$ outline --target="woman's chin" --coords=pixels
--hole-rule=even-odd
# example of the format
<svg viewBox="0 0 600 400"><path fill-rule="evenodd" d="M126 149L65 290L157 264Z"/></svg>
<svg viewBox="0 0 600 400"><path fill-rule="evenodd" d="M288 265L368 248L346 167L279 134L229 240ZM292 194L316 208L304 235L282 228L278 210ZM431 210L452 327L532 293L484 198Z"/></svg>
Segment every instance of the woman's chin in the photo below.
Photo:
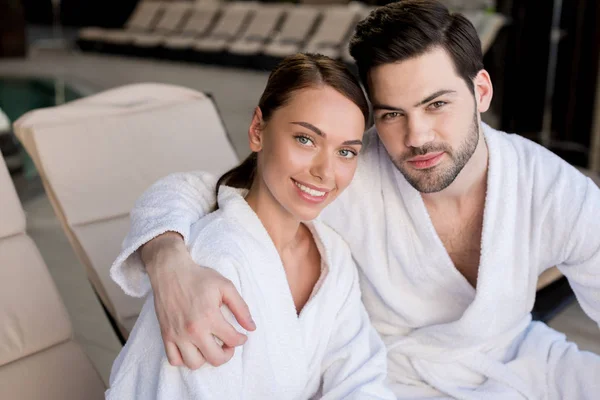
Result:
<svg viewBox="0 0 600 400"><path fill-rule="evenodd" d="M317 218L322 211L323 207L312 206L310 207L294 207L292 213L299 221L308 222L313 220Z"/></svg>

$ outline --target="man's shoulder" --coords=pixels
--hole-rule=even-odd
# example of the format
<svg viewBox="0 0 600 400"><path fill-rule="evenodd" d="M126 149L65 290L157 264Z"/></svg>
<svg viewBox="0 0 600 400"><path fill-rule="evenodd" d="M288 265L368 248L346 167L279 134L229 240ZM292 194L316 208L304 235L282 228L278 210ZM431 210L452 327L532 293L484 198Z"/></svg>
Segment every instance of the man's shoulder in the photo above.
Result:
<svg viewBox="0 0 600 400"><path fill-rule="evenodd" d="M565 168L577 172L572 166L557 155L546 148L530 139L515 133L509 133L494 129L486 125L484 125L487 140L489 141L490 152L499 153L499 156L506 162L516 162L517 168L538 169L542 168L545 172Z"/></svg>
<svg viewBox="0 0 600 400"><path fill-rule="evenodd" d="M489 142L490 157L499 157L501 166L504 171L513 168L518 168L516 175L520 186L524 186L545 192L551 188L553 191L577 187L586 184L586 177L573 166L548 149L530 139L517 134L504 132L484 126L486 137Z"/></svg>
<svg viewBox="0 0 600 400"><path fill-rule="evenodd" d="M539 152L543 154L546 153L553 154L539 144L530 139L515 133L511 133L495 129L489 126L484 124L484 130L487 141L491 141L492 151L497 150L493 147L500 147L504 150L510 149L516 152L519 157L535 154Z"/></svg>

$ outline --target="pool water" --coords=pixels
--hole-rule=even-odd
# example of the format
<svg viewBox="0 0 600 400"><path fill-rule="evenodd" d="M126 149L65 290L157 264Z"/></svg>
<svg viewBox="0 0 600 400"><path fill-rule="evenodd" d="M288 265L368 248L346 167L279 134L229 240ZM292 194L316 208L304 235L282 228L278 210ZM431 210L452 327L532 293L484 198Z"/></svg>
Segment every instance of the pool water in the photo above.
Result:
<svg viewBox="0 0 600 400"><path fill-rule="evenodd" d="M28 78L0 77L0 108L11 123L15 121L29 111L59 105L83 97L83 95L71 87L51 78ZM0 132L0 150L12 174L22 170L26 177L32 177L38 174L33 163L11 132Z"/></svg>

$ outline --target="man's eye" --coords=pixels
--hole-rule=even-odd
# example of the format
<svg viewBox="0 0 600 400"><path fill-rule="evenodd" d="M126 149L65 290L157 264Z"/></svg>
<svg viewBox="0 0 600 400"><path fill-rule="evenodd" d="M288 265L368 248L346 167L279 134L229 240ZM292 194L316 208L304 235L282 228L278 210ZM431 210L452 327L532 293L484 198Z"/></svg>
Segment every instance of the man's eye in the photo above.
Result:
<svg viewBox="0 0 600 400"><path fill-rule="evenodd" d="M389 112L391 113L387 113L382 116L382 119L387 120L393 119L399 117L400 115L400 113L398 112Z"/></svg>
<svg viewBox="0 0 600 400"><path fill-rule="evenodd" d="M447 104L446 102L442 101L437 101L433 103L430 106L434 108L434 109L438 109L442 107Z"/></svg>

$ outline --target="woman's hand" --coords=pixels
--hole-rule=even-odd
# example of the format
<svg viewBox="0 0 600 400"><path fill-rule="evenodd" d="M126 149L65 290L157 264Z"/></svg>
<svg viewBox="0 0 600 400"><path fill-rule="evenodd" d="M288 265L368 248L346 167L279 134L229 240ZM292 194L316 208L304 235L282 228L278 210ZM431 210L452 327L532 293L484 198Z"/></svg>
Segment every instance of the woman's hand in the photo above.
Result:
<svg viewBox="0 0 600 400"><path fill-rule="evenodd" d="M226 304L241 326L247 330L252 331L256 328L247 305L231 282L210 268L198 266L191 257L180 234L168 232L150 241L141 248L141 256L149 275L154 294L155 307L167 356L171 365L176 366L184 365L191 369L197 369L207 362L214 366L219 366L230 360L234 353L234 347L244 344L247 338L226 321L221 311L221 305ZM215 337L223 341L223 346L216 343Z"/></svg>

